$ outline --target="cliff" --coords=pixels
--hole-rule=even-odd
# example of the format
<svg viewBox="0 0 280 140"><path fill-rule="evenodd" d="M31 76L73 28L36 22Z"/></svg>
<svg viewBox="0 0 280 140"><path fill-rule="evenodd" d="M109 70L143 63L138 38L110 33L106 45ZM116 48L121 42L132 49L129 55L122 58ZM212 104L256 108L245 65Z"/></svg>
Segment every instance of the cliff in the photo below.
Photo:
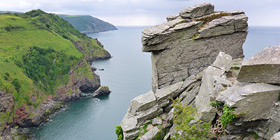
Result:
<svg viewBox="0 0 280 140"><path fill-rule="evenodd" d="M101 20L97 18L87 15L58 15L62 18L70 23L77 29L81 32L84 33L95 33L107 31L113 30L117 30L117 28L113 25L107 22Z"/></svg>
<svg viewBox="0 0 280 140"><path fill-rule="evenodd" d="M183 9L179 15L171 16L167 17L168 21L162 24L144 29L142 39L144 52L151 52L152 56L153 90L154 91L163 87L180 81L184 78L188 77L201 71L214 62L215 58L220 50L230 55L234 58L242 58L243 54L242 45L246 39L248 26L247 23L248 18L242 11L220 12L214 12L214 6L209 4L205 4Z"/></svg>
<svg viewBox="0 0 280 140"><path fill-rule="evenodd" d="M121 123L123 138L127 140L139 139L143 140L162 139L166 140L176 137L192 136L198 140L203 134L205 139L210 139L212 138L225 140L262 139L279 138L280 119L279 118L279 94L280 90L279 79L279 46L270 47L248 60L243 60L243 53L242 46L246 38L248 26L247 22L248 18L242 11L220 12L214 12L214 6L208 3L204 3L181 10L180 14L167 17L167 22L162 24L147 28L143 30L142 40L143 44L143 52L152 52L153 84L153 90L145 94L139 96L131 100L129 108ZM176 106L174 102L176 98L180 104L185 106L178 111L181 107ZM190 120L184 120L185 117ZM196 113L192 112L194 109ZM210 128L206 129L208 125Z"/></svg>
<svg viewBox="0 0 280 140"><path fill-rule="evenodd" d="M64 20L53 14L49 14L39 10L34 10L26 13L4 14L0 15L0 81L0 131L2 140L16 139L21 138L21 134L25 128L30 127L37 126L47 119L49 115L62 107L65 102L77 99L81 97L83 92L93 92L100 87L100 81L99 76L94 73L90 66L89 61L96 59L109 58L110 54L104 49L96 39L92 39L81 33L70 24Z"/></svg>

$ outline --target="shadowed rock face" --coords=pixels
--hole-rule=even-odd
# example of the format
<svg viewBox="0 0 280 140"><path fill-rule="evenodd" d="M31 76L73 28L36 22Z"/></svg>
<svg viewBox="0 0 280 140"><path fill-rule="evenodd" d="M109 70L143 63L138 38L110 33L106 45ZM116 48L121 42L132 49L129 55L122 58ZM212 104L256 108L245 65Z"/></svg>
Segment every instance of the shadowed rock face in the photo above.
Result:
<svg viewBox="0 0 280 140"><path fill-rule="evenodd" d="M220 12L214 12L214 6L208 3L203 4L197 5L185 9L180 12L180 14L167 17L168 21L159 25L147 28L143 30L142 35L143 51L152 53L153 90L154 92L158 89L178 82L185 78L198 73L214 62L216 57L220 51L230 55L233 59L240 58L244 58L242 46L246 39L248 26L247 22L248 18L242 11Z"/></svg>

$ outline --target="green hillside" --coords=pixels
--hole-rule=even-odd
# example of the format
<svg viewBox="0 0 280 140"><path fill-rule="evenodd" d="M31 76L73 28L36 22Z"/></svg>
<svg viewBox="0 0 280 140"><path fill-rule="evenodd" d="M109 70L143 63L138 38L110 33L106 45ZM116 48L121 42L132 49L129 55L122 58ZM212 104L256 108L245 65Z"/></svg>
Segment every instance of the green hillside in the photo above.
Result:
<svg viewBox="0 0 280 140"><path fill-rule="evenodd" d="M21 125L16 118L20 116L15 114L19 107L24 107L28 115L27 117L34 117L32 110L37 108L50 97L54 98L57 96L67 96L78 89L75 84L82 79L88 79L93 81L94 77L91 70L88 60L107 58L111 55L103 48L99 46L97 40L88 37L77 30L70 24L54 14L48 14L40 10L35 10L22 14L0 14L0 98L1 106L7 106L4 111L0 112L0 133L6 124L12 126ZM8 102L4 102L9 100L12 100Z"/></svg>
<svg viewBox="0 0 280 140"><path fill-rule="evenodd" d="M93 17L88 15L58 15L73 25L75 28L84 33L94 33L106 31L113 30L117 30L117 28L113 25L109 23Z"/></svg>

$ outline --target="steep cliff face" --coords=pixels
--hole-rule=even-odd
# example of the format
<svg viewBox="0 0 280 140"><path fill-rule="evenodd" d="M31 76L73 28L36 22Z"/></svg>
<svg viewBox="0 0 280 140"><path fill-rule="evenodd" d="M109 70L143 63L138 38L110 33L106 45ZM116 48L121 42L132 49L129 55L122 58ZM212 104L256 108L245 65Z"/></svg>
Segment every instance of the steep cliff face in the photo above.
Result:
<svg viewBox="0 0 280 140"><path fill-rule="evenodd" d="M153 90L145 94L139 96L133 99L126 114L121 123L124 139L129 140L137 139L144 140L161 139L168 140L176 134L181 135L188 132L175 129L179 122L174 122L174 107L171 105L173 100L177 98L183 104L189 105L196 108L196 112L195 119L204 122L210 122L212 127L210 132L214 138L225 140L269 139L278 139L280 133L276 133L280 130L279 103L279 94L280 90L279 73L279 46L270 47L248 60L242 60L243 56L242 45L246 38L248 25L247 24L247 18L242 11L224 12L213 12L214 6L207 3L184 9L180 14L168 17L168 22L152 27L148 28L143 31L143 51L147 51L152 53L153 77Z"/></svg>
<svg viewBox="0 0 280 140"><path fill-rule="evenodd" d="M243 53L242 46L246 38L248 26L247 23L248 18L242 11L220 12L214 11L214 6L208 3L203 4L183 9L179 15L169 16L168 21L162 24L147 28L143 30L143 35L142 39L143 43L143 52L151 52L152 56L153 88L154 93L158 89L176 83L189 76L198 73L214 62L216 56L217 56L220 50L230 55L234 58L243 58Z"/></svg>

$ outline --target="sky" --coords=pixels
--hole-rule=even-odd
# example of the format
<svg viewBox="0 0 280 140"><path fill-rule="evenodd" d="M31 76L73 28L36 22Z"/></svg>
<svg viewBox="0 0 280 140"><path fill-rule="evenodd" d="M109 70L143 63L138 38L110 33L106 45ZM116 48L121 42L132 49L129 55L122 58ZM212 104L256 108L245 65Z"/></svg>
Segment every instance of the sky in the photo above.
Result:
<svg viewBox="0 0 280 140"><path fill-rule="evenodd" d="M215 11L221 11L240 10L244 11L249 18L249 26L280 26L280 10L279 6L280 4L280 0L0 0L0 11L9 11L26 12L35 9L41 9L49 13L63 14L80 15L91 15L98 18L111 23L118 26L147 26L159 24L166 21L166 16L176 14L180 12L184 8L197 4L201 3L206 2L212 3L215 7Z"/></svg>

